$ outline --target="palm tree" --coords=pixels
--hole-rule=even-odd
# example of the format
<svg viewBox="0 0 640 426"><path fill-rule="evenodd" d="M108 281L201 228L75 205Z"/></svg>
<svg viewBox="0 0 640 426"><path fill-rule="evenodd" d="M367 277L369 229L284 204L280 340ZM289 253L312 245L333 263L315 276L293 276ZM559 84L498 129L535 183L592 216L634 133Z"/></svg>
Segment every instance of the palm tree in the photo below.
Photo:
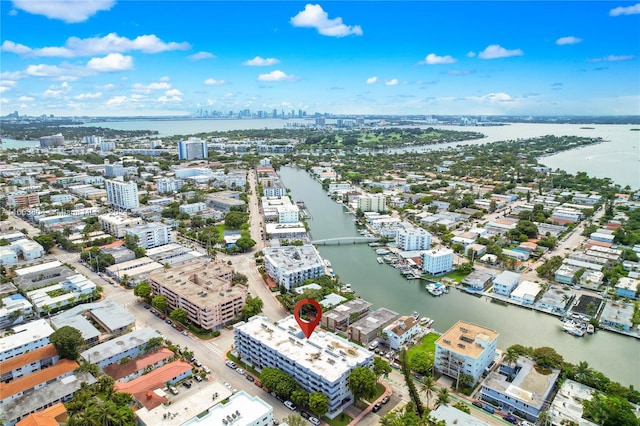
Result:
<svg viewBox="0 0 640 426"><path fill-rule="evenodd" d="M588 362L584 361L580 361L578 365L576 370L575 377L576 381L581 382L579 383L584 383L587 378L591 376L591 369L589 366Z"/></svg>
<svg viewBox="0 0 640 426"><path fill-rule="evenodd" d="M517 351L512 348L508 348L506 353L503 356L503 363L505 363L509 366L515 365L516 364L519 357L519 355Z"/></svg>
<svg viewBox="0 0 640 426"><path fill-rule="evenodd" d="M437 396L437 400L436 404L437 406L442 405L448 405L451 399L451 397L447 388L443 387L439 389L438 388Z"/></svg>
<svg viewBox="0 0 640 426"><path fill-rule="evenodd" d="M429 407L429 401L430 399L433 395L436 390L435 381L432 375L427 375L423 377L423 382L421 386L421 392L425 393L427 401L427 407Z"/></svg>

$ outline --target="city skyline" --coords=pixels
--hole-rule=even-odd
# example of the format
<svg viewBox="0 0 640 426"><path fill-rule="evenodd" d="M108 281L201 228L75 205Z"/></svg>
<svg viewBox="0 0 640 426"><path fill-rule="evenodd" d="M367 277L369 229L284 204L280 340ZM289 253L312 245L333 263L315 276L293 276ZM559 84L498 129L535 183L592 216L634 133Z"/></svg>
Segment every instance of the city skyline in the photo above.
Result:
<svg viewBox="0 0 640 426"><path fill-rule="evenodd" d="M18 110L25 115L189 115L198 110L299 110L345 114L590 115L635 115L640 113L640 2L321 2L167 2L98 0L90 2L75 0L50 2L0 1L3 36L1 48L0 116Z"/></svg>

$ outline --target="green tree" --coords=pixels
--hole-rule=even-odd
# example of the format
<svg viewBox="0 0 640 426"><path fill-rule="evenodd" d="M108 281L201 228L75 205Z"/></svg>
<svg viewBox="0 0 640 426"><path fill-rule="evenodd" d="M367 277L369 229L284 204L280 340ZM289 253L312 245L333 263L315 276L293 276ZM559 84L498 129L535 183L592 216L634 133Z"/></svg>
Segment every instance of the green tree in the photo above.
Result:
<svg viewBox="0 0 640 426"><path fill-rule="evenodd" d="M235 285L239 284L244 285L246 285L248 281L248 277L245 275L241 273L235 273L232 278L231 282Z"/></svg>
<svg viewBox="0 0 640 426"><path fill-rule="evenodd" d="M152 306L161 312L162 312L166 313L168 308L168 302L166 297L161 295L159 295L152 298Z"/></svg>
<svg viewBox="0 0 640 426"><path fill-rule="evenodd" d="M373 363L373 371L378 379L382 376L387 376L392 370L388 362L386 362L383 358L376 356Z"/></svg>
<svg viewBox="0 0 640 426"><path fill-rule="evenodd" d="M236 242L236 244L243 252L255 246L257 242L249 237L240 237Z"/></svg>
<svg viewBox="0 0 640 426"><path fill-rule="evenodd" d="M316 392L309 394L308 403L309 409L318 417L322 417L328 412L329 408L329 400L328 396L323 393L319 392Z"/></svg>
<svg viewBox="0 0 640 426"><path fill-rule="evenodd" d="M420 391L421 390L425 395L427 400L427 407L429 407L429 403L430 399L436 391L435 381L433 377L429 374L430 375L424 375Z"/></svg>
<svg viewBox="0 0 640 426"><path fill-rule="evenodd" d="M306 422L300 415L296 414L291 414L284 418L284 422L288 424L290 426L307 426Z"/></svg>
<svg viewBox="0 0 640 426"><path fill-rule="evenodd" d="M434 361L433 355L426 351L420 350L411 353L408 359L409 368L414 371L422 374L426 374L432 366Z"/></svg>
<svg viewBox="0 0 640 426"><path fill-rule="evenodd" d="M539 365L543 367L547 367L558 368L562 366L563 361L563 357L559 354L551 347L541 347L533 350L532 359Z"/></svg>
<svg viewBox="0 0 640 426"><path fill-rule="evenodd" d="M138 297L140 297L147 300L148 301L150 296L152 292L152 288L149 284L145 282L142 282L135 286L134 291L134 295Z"/></svg>
<svg viewBox="0 0 640 426"><path fill-rule="evenodd" d="M170 314L170 318L176 322L178 323L185 324L188 318L188 314L187 311L181 308L175 308Z"/></svg>
<svg viewBox="0 0 640 426"><path fill-rule="evenodd" d="M259 314L262 310L263 306L263 301L259 297L255 297L247 296L245 305L242 310L242 318L245 322L249 318Z"/></svg>
<svg viewBox="0 0 640 426"><path fill-rule="evenodd" d="M376 389L377 378L374 372L370 369L366 367L356 367L350 372L348 379L348 386L356 401L362 398L370 398L375 395Z"/></svg>
<svg viewBox="0 0 640 426"><path fill-rule="evenodd" d="M63 326L49 336L50 341L56 348L60 357L72 360L77 360L79 356L79 350L84 344L84 339L79 330L70 326Z"/></svg>
<svg viewBox="0 0 640 426"><path fill-rule="evenodd" d="M38 236L33 237L33 240L40 244L46 252L48 252L54 247L56 243L54 238L51 235L47 234L43 234Z"/></svg>
<svg viewBox="0 0 640 426"><path fill-rule="evenodd" d="M263 368L260 374L260 382L266 387L280 396L288 398L292 393L295 390L299 387L293 378L281 369L266 367L268 368Z"/></svg>
<svg viewBox="0 0 640 426"><path fill-rule="evenodd" d="M447 405L451 402L451 397L447 388L443 387L438 389L437 394L437 400L436 405Z"/></svg>
<svg viewBox="0 0 640 426"><path fill-rule="evenodd" d="M224 221L227 228L232 229L239 229L243 224L247 223L248 217L248 213L235 211L231 211L225 215Z"/></svg>
<svg viewBox="0 0 640 426"><path fill-rule="evenodd" d="M146 249L140 246L135 246L132 250L135 256L135 258L141 258L145 256L146 256Z"/></svg>

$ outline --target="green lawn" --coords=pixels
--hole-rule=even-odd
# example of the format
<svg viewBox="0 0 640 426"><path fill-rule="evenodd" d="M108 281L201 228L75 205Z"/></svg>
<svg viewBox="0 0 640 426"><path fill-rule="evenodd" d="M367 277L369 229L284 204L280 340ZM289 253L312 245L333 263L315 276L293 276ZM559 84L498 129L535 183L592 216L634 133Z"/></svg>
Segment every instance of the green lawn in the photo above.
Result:
<svg viewBox="0 0 640 426"><path fill-rule="evenodd" d="M342 413L340 415L336 416L337 417L331 420L325 416L321 419L331 426L345 426L349 424L351 422L352 418L346 414Z"/></svg>
<svg viewBox="0 0 640 426"><path fill-rule="evenodd" d="M430 333L422 338L421 343L410 348L407 353L407 358L409 359L412 353L420 351L426 351L434 357L435 355L435 341L441 336L434 333Z"/></svg>
<svg viewBox="0 0 640 426"><path fill-rule="evenodd" d="M451 279L459 283L469 274L460 273L455 271L448 273L443 276Z"/></svg>

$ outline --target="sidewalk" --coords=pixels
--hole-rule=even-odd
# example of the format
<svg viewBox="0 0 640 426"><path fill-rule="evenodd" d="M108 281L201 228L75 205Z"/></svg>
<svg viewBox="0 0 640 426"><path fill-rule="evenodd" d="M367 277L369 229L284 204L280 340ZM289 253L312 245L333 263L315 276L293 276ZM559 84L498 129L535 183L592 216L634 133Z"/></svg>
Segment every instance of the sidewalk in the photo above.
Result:
<svg viewBox="0 0 640 426"><path fill-rule="evenodd" d="M381 382L385 388L385 392L376 400L370 403L370 405L351 421L348 425L349 426L357 425L372 409L375 403L379 402L386 396L391 396L391 389L387 382L383 380Z"/></svg>

